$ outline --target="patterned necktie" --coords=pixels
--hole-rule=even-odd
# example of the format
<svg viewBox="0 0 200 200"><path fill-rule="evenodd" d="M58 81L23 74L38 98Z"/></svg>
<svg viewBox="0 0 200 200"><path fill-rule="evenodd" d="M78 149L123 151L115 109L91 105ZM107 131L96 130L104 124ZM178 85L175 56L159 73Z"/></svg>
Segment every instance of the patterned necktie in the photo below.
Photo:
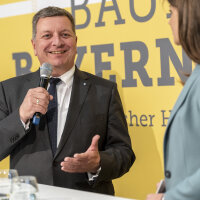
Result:
<svg viewBox="0 0 200 200"><path fill-rule="evenodd" d="M58 113L57 96L56 86L61 80L58 78L51 78L50 81L50 86L48 90L49 94L53 96L53 100L50 101L48 106L48 110L46 115L47 117L48 127L50 139L53 154L54 156L57 148L57 129Z"/></svg>

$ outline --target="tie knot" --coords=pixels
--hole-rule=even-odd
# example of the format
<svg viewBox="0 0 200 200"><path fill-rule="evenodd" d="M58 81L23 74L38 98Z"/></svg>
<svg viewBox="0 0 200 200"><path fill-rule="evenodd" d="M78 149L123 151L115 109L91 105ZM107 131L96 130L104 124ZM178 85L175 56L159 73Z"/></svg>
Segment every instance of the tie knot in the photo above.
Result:
<svg viewBox="0 0 200 200"><path fill-rule="evenodd" d="M62 80L59 78L50 78L50 82L49 80L51 86L53 84L56 85Z"/></svg>

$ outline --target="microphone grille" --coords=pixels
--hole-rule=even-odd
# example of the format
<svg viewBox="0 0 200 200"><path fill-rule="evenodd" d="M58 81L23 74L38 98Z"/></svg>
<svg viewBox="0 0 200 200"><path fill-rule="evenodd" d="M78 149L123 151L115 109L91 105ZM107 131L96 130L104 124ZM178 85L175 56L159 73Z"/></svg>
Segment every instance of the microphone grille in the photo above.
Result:
<svg viewBox="0 0 200 200"><path fill-rule="evenodd" d="M43 77L48 77L48 79L51 75L52 71L52 65L48 63L43 63L41 67L40 68L40 76Z"/></svg>

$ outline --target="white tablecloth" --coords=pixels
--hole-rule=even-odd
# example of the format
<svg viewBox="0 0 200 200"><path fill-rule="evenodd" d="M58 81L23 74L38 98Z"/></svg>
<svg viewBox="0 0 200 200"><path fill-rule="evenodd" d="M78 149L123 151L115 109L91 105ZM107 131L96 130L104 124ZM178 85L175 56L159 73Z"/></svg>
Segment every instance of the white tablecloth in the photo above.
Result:
<svg viewBox="0 0 200 200"><path fill-rule="evenodd" d="M96 193L86 192L77 190L62 188L58 187L39 184L39 192L37 196L38 198L38 200L129 200L126 198L114 197L114 196L98 194Z"/></svg>

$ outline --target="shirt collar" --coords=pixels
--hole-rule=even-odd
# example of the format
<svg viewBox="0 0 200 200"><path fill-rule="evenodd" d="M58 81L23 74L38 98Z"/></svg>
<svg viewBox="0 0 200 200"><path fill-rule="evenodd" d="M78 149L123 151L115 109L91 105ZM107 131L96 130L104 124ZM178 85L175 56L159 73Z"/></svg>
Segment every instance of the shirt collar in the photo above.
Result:
<svg viewBox="0 0 200 200"><path fill-rule="evenodd" d="M63 83L65 83L69 88L72 84L75 70L75 64L71 69L60 76L56 78L60 78Z"/></svg>

